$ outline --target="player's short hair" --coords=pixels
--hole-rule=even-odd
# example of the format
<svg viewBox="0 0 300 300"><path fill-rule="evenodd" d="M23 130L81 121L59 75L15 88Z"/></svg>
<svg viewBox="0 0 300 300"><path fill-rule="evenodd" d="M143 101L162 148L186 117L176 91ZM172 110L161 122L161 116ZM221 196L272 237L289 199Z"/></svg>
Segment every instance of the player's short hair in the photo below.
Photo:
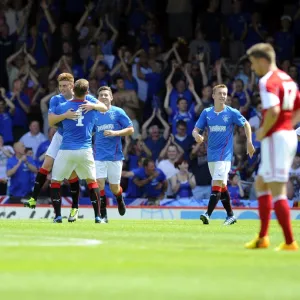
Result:
<svg viewBox="0 0 300 300"><path fill-rule="evenodd" d="M88 93L89 87L89 82L85 79L80 79L75 82L73 90L75 95L75 97L82 97Z"/></svg>
<svg viewBox="0 0 300 300"><path fill-rule="evenodd" d="M275 51L272 45L268 43L258 43L249 48L246 53L248 57L258 58L262 58L266 59L269 63L275 63L276 59L276 56Z"/></svg>
<svg viewBox="0 0 300 300"><path fill-rule="evenodd" d="M98 89L97 94L100 95L98 94L102 91L109 91L111 94L112 96L112 91L110 87L108 86L103 86Z"/></svg>
<svg viewBox="0 0 300 300"><path fill-rule="evenodd" d="M217 89L224 88L228 89L226 85L224 84L217 84L219 85L215 85L212 90L213 95L215 93Z"/></svg>
<svg viewBox="0 0 300 300"><path fill-rule="evenodd" d="M58 76L57 80L58 82L63 81L68 81L72 83L74 83L74 76L72 74L68 73L62 73Z"/></svg>

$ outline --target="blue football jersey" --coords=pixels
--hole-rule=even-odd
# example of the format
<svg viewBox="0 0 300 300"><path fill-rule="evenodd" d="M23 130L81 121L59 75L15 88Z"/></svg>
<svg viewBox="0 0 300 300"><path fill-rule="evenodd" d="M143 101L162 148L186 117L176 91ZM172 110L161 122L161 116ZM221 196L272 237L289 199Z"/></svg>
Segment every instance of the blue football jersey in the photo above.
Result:
<svg viewBox="0 0 300 300"><path fill-rule="evenodd" d="M65 98L63 95L59 94L52 97L51 98L49 103L49 107L48 114L53 113L55 114L56 108L59 105L68 101ZM91 95L87 95L85 99L93 103L97 103L98 101L96 98ZM62 135L63 135L63 128L61 123L62 122L56 124L57 128L58 126L57 132Z"/></svg>
<svg viewBox="0 0 300 300"><path fill-rule="evenodd" d="M97 111L93 110L88 112L84 114L79 107L83 102L82 100L78 100L74 99L63 103L59 105L56 109L54 113L59 115L64 113L70 109L74 109L74 111L77 111L81 114L77 120L72 120L66 119L62 121L63 133L62 135L63 137L62 143L60 149L65 150L75 150L91 148L92 146L92 135L95 125L97 122L99 114Z"/></svg>
<svg viewBox="0 0 300 300"><path fill-rule="evenodd" d="M231 161L233 152L233 132L235 124L241 127L245 125L246 120L239 111L228 106L225 106L224 110L218 113L214 111L214 107L210 107L204 110L196 123L195 127L203 131L207 126L208 130L208 147L207 152L208 158L208 162L223 161Z"/></svg>
<svg viewBox="0 0 300 300"><path fill-rule="evenodd" d="M128 127L132 127L133 125L130 119L127 115L124 110L116 106L112 106L107 112L103 113L99 113L99 117L96 125L95 144L96 153L95 154L95 160L102 161L116 161L123 160L124 158L122 150L122 146L121 137L115 137L107 136L109 137L104 136L104 130L112 130L114 131L123 129Z"/></svg>

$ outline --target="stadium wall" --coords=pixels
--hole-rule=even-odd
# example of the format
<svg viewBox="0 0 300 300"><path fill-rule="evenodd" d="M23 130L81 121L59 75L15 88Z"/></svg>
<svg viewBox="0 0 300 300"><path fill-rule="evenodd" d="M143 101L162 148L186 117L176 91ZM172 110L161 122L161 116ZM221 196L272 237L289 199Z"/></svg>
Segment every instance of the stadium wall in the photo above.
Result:
<svg viewBox="0 0 300 300"><path fill-rule="evenodd" d="M126 215L122 217L119 215L116 207L108 208L108 213L109 219L147 220L151 219L156 220L198 220L201 213L205 212L205 208L198 208L177 207L173 208L169 207L133 207L127 208ZM31 210L20 205L0 205L0 219L50 219L54 217L53 209L50 205L45 205L38 207L34 210ZM236 208L234 211L238 219L251 220L255 220L259 219L257 209L246 209ZM80 208L79 213L79 218L84 219L94 219L94 213L92 207L85 206ZM225 211L222 209L216 209L212 216L212 219L225 219L226 215ZM300 220L300 210L296 208L291 210L291 216L293 220ZM67 218L68 214L69 216L70 207L62 207L62 216ZM275 219L275 215L273 211L272 215L272 219Z"/></svg>

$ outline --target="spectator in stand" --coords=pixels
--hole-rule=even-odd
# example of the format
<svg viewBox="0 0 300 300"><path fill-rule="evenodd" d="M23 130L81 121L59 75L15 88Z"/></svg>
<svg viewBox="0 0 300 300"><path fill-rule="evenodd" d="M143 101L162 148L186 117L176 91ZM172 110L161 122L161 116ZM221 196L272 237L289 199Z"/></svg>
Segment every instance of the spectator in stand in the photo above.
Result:
<svg viewBox="0 0 300 300"><path fill-rule="evenodd" d="M147 146L149 148L152 153L152 159L156 162L159 156L159 155L165 146L168 139L169 138L170 128L168 124L163 118L160 110L153 109L153 111L151 117L146 121L144 123L142 127L142 138ZM161 137L159 127L156 125L148 126L151 124L155 117L160 121L164 128L163 134ZM148 130L149 134L148 136L147 132ZM148 129L149 126L149 131Z"/></svg>
<svg viewBox="0 0 300 300"><path fill-rule="evenodd" d="M14 151L12 147L10 146L4 146L4 143L3 136L0 135L0 195L6 195L7 193L7 184L8 178L6 174L6 170L7 160L13 156L14 155Z"/></svg>
<svg viewBox="0 0 300 300"><path fill-rule="evenodd" d="M128 178L128 186L126 192L126 196L124 197L131 198L140 198L142 197L144 193L144 189L143 187L139 187L133 182L133 178L143 169L143 163L145 159L144 157L140 157L138 160L138 168L134 169L130 171L122 171L122 177L124 178Z"/></svg>
<svg viewBox="0 0 300 300"><path fill-rule="evenodd" d="M262 119L262 104L260 101L256 103L255 110L255 115L249 119L249 123L251 127L253 132L254 132L259 129Z"/></svg>
<svg viewBox="0 0 300 300"><path fill-rule="evenodd" d="M25 147L22 142L18 142L14 144L14 149L15 155L7 160L6 174L10 179L9 195L13 197L24 197L29 196L31 192L34 184L32 181L32 173L36 174L38 171L36 167L33 159L25 155Z"/></svg>
<svg viewBox="0 0 300 300"><path fill-rule="evenodd" d="M175 168L175 164L178 160L182 158L184 154L184 150L175 142L175 137L171 134L169 139L163 150L161 152L158 159L159 163L157 164L157 168L161 169L164 174L165 174L168 181L169 181L171 177L177 173L179 169ZM167 196L170 197L172 196L172 191L170 181L169 183L167 192Z"/></svg>
<svg viewBox="0 0 300 300"><path fill-rule="evenodd" d="M187 162L189 159L189 154L192 148L194 141L193 137L187 132L187 124L185 121L181 120L179 120L176 125L176 132L174 136L175 143L179 145L184 151L183 157Z"/></svg>
<svg viewBox="0 0 300 300"><path fill-rule="evenodd" d="M15 111L12 118L13 122L13 129L14 139L17 140L25 133L28 125L28 115L30 111L29 108L30 104L30 100L28 96L24 94L23 90L24 86L22 81L20 79L16 79L13 83L13 87L12 91L7 92L7 98L14 103L15 107Z"/></svg>
<svg viewBox="0 0 300 300"><path fill-rule="evenodd" d="M184 160L180 160L175 163L175 167L180 171L178 173L171 177L171 184L173 195L177 198L188 198L192 196L192 191L196 186L196 182L195 177L192 173L188 171L189 167L188 161Z"/></svg>
<svg viewBox="0 0 300 300"><path fill-rule="evenodd" d="M15 106L12 101L9 100L6 96L4 88L0 88L0 133L3 138L4 142L4 144L8 144L12 145L14 140L13 137L12 116L14 114L15 110Z"/></svg>
<svg viewBox="0 0 300 300"><path fill-rule="evenodd" d="M138 168L138 162L141 157L146 158L150 158L152 155L151 151L146 145L140 136L135 140L131 140L131 138L126 136L125 139L125 145L123 151L124 156L127 164L128 164L128 168L130 171L134 169Z"/></svg>
<svg viewBox="0 0 300 300"><path fill-rule="evenodd" d="M201 100L195 91L194 86L192 79L189 77L189 89L193 95L195 99L197 104L192 103L188 110L188 101L184 98L177 98L177 108L174 112L170 106L169 101L172 89L171 85L167 85L167 92L165 98L164 107L167 113L171 117L172 131L173 135L176 133L177 123L181 120L185 122L187 126L187 132L190 136L194 128L195 120L196 116L198 116L202 108L202 104Z"/></svg>
<svg viewBox="0 0 300 300"><path fill-rule="evenodd" d="M193 146L190 156L190 167L191 171L195 177L196 181L196 186L193 190L193 194L195 199L200 200L205 199L209 199L211 192L211 177L210 172L208 167L207 156L207 148L206 143L198 144L198 143Z"/></svg>
<svg viewBox="0 0 300 300"><path fill-rule="evenodd" d="M148 205L159 205L159 201L165 198L165 194L168 187L168 182L164 173L160 169L155 167L155 164L153 160L145 159L143 163L143 168L139 169L134 176L133 181L137 186L144 189L144 195L148 200Z"/></svg>
<svg viewBox="0 0 300 300"><path fill-rule="evenodd" d="M21 142L28 148L32 148L34 157L36 156L37 150L41 143L42 143L47 140L47 139L44 134L40 132L40 125L38 121L32 121L29 126L29 132L28 132L21 137L20 142Z"/></svg>
<svg viewBox="0 0 300 300"><path fill-rule="evenodd" d="M238 174L230 174L229 177L228 191L230 195L231 201L232 199L232 204L236 206L240 206L241 204L240 200L244 197L245 193L242 186L240 178Z"/></svg>
<svg viewBox="0 0 300 300"><path fill-rule="evenodd" d="M292 19L291 17L287 15L283 15L281 18L281 27L280 31L276 32L275 35L275 44L276 54L276 58L280 60L280 61L285 60L289 60L293 59L295 50L295 41L293 33L291 30Z"/></svg>

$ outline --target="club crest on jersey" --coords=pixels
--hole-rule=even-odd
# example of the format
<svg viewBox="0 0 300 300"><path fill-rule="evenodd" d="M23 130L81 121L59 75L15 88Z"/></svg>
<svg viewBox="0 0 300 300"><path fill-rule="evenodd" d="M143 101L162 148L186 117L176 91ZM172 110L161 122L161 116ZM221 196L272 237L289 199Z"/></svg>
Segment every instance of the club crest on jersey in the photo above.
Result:
<svg viewBox="0 0 300 300"><path fill-rule="evenodd" d="M228 122L229 118L229 116L228 115L224 115L223 118L223 120L226 124Z"/></svg>
<svg viewBox="0 0 300 300"><path fill-rule="evenodd" d="M116 115L114 111L110 111L112 112L109 112L109 116L111 120L114 120L116 116Z"/></svg>

